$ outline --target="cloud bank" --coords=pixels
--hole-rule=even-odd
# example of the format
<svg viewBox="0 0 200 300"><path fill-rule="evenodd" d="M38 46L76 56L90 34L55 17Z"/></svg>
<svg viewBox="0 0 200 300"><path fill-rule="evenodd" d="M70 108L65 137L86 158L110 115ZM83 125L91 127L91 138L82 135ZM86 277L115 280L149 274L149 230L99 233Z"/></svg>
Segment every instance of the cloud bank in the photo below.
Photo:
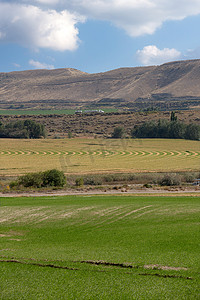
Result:
<svg viewBox="0 0 200 300"><path fill-rule="evenodd" d="M173 48L172 49L166 48L165 48L161 50L154 45L148 45L150 46L145 46L142 50L138 50L137 53L138 60L144 65L146 66L151 65L159 65L166 62L176 60L181 58L181 52Z"/></svg>
<svg viewBox="0 0 200 300"><path fill-rule="evenodd" d="M165 21L176 20L181 20L189 16L200 14L200 1L198 0L141 0L22 0L11 0L8 2L0 0L0 42L8 42L17 43L24 46L36 48L47 48L59 51L73 50L77 49L79 42L79 38L78 23L88 19L100 20L104 20L109 22L115 26L123 29L126 33L132 37L136 37L147 34L153 34Z"/></svg>

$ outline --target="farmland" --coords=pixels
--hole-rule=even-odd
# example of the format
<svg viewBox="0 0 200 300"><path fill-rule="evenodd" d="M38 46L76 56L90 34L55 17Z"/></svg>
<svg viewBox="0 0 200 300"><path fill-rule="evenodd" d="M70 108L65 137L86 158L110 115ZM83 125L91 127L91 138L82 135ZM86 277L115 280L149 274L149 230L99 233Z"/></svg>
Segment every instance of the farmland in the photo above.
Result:
<svg viewBox="0 0 200 300"><path fill-rule="evenodd" d="M130 196L80 196L21 198L1 198L0 223L1 221L0 236L1 243L0 250L0 263L1 267L0 278L0 299L6 299L197 299L198 292L199 240L198 226L200 206L199 197L180 197L176 196L166 197L144 196Z"/></svg>
<svg viewBox="0 0 200 300"><path fill-rule="evenodd" d="M0 148L0 175L16 175L36 171L40 171L55 168L62 170L67 174L107 173L116 172L150 172L195 171L199 171L200 155L199 141L172 140L162 139L108 139L65 139L53 140L49 139L37 140L25 140L1 139Z"/></svg>

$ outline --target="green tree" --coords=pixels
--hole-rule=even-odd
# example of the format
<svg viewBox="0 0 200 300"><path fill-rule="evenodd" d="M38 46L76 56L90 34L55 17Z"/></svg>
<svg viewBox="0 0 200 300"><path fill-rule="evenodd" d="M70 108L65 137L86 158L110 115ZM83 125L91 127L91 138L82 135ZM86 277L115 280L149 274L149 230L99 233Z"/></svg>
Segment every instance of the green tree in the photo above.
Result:
<svg viewBox="0 0 200 300"><path fill-rule="evenodd" d="M43 136L44 138L45 136L45 129L43 124L40 124L35 122L31 120L25 120L23 126L24 124L24 126L27 130L29 134L29 138L39 138Z"/></svg>
<svg viewBox="0 0 200 300"><path fill-rule="evenodd" d="M124 128L120 127L116 127L115 129L114 127L114 130L112 134L112 138L122 138L124 134Z"/></svg>
<svg viewBox="0 0 200 300"><path fill-rule="evenodd" d="M187 126L185 132L185 139L194 140L200 140L200 126L196 124L192 124L192 123L188 125Z"/></svg>
<svg viewBox="0 0 200 300"><path fill-rule="evenodd" d="M32 120L26 120L22 121L10 122L4 125L0 126L0 138L38 138L45 137L46 135L45 128L43 124L37 123Z"/></svg>
<svg viewBox="0 0 200 300"><path fill-rule="evenodd" d="M177 121L177 115L176 117L175 112L172 111L171 114L170 119L173 123L173 121Z"/></svg>
<svg viewBox="0 0 200 300"><path fill-rule="evenodd" d="M191 124L187 125L184 123L176 120L176 121L159 120L157 123L152 121L150 122L146 122L141 125L137 125L132 129L131 134L132 138L166 138L181 139L200 140L200 126L196 124Z"/></svg>
<svg viewBox="0 0 200 300"><path fill-rule="evenodd" d="M183 123L178 121L174 121L170 123L170 132L169 137L172 138L179 139L183 139L185 135L185 131L186 125Z"/></svg>

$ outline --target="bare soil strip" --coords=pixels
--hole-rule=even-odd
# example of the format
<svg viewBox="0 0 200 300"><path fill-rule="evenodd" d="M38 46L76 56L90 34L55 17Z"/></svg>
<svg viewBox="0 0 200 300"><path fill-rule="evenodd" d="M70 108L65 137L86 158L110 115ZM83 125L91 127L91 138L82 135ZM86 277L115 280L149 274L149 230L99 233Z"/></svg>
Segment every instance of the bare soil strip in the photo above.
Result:
<svg viewBox="0 0 200 300"><path fill-rule="evenodd" d="M133 269L138 268L136 269L143 267L141 268L148 269L171 270L178 271L182 270L187 271L188 269L184 267L174 267L166 266L154 265L134 266L130 264L124 263L116 263L103 261L85 260L87 261L83 260L79 262L82 263L84 263L96 265L113 266L124 268L129 268Z"/></svg>
<svg viewBox="0 0 200 300"><path fill-rule="evenodd" d="M58 269L69 270L77 271L81 269L64 266L60 266L52 264L45 264L32 262L28 262L22 261L15 259L8 259L6 260L0 260L0 263L14 263L19 264L36 266L41 267L45 267ZM136 266L133 266L128 264L118 263L112 263L101 261L80 261L80 263L85 263L97 265L111 266L123 268L131 268L131 269L135 268L135 269L140 267ZM163 278L171 278L182 279L193 280L193 278L180 275L175 275L152 273L140 273L135 275L144 276L155 276ZM96 270L94 271L102 272L102 270ZM131 273L126 273L129 274L133 274Z"/></svg>
<svg viewBox="0 0 200 300"><path fill-rule="evenodd" d="M131 189L129 190L125 193L121 191L115 190L109 190L101 191L97 190L87 191L58 191L42 192L38 191L34 192L26 191L28 192L18 192L20 193L12 192L0 193L0 197L34 197L55 196L76 196L99 195L99 196L104 195L125 195L129 196L133 195L135 196L140 195L140 196L144 195L161 196L178 196L176 195L183 196L200 196L200 189L198 188L199 189L181 190L163 190L157 189L159 190L152 189L144 190Z"/></svg>
<svg viewBox="0 0 200 300"><path fill-rule="evenodd" d="M27 262L11 259L7 260L0 260L1 263L5 263L3 262L10 263L15 263L27 265L30 265L42 267L47 267L59 269L72 270L80 270L76 268L72 268L64 266L59 266L52 264L47 264L35 263Z"/></svg>
<svg viewBox="0 0 200 300"><path fill-rule="evenodd" d="M155 264L153 265L144 265L144 268L147 269L151 269L156 270L154 269L165 270L175 270L173 271L186 270L184 271L188 270L187 268L183 267L174 267L166 266L162 266Z"/></svg>
<svg viewBox="0 0 200 300"><path fill-rule="evenodd" d="M137 275L144 276L155 276L165 278L177 278L182 279L193 280L193 278L191 277L187 277L179 275L166 275L155 273L156 274L146 273L141 273Z"/></svg>

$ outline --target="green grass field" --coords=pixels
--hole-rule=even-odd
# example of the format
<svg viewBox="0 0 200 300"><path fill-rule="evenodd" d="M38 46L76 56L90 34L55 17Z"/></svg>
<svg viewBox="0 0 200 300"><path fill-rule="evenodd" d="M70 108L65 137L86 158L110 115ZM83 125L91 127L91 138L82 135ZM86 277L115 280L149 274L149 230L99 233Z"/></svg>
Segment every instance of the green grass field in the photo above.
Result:
<svg viewBox="0 0 200 300"><path fill-rule="evenodd" d="M4 110L0 110L0 115L14 115L12 116L19 115L41 115L58 114L74 114L75 112L75 110L71 109L52 110L42 109L34 110L30 109L24 110L26 109L6 109Z"/></svg>
<svg viewBox="0 0 200 300"><path fill-rule="evenodd" d="M62 170L67 174L103 173L126 172L154 172L199 171L200 161L200 142L196 141L157 139L81 139L77 138L75 139L65 139L55 140L47 139L33 140L1 139L0 146L0 175L16 175L36 171L40 171L55 168Z"/></svg>
<svg viewBox="0 0 200 300"><path fill-rule="evenodd" d="M0 115L37 115L42 115L59 114L74 114L76 110L74 109L2 109L4 110L0 110ZM118 109L104 108L106 109L102 109L107 113L112 112L116 112L117 110Z"/></svg>
<svg viewBox="0 0 200 300"><path fill-rule="evenodd" d="M200 254L199 243L199 224L200 198L189 196L185 197L173 196L169 197L151 196L133 196L77 196L22 198L0 198L0 295L0 299L162 299L198 299L199 269Z"/></svg>

